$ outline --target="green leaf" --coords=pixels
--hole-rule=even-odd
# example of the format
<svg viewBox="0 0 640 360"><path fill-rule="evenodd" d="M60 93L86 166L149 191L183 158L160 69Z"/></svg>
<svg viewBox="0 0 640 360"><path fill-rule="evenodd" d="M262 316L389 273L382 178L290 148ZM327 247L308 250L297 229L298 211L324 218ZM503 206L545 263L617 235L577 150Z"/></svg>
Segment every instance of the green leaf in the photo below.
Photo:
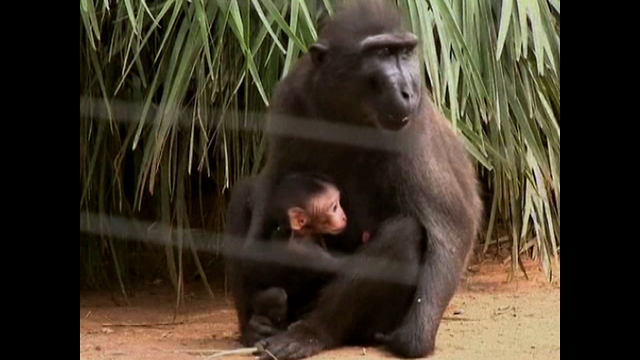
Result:
<svg viewBox="0 0 640 360"><path fill-rule="evenodd" d="M249 69L256 86L265 105L269 106L268 96L267 95L262 84L261 78L259 73L256 67L250 52L246 56L248 63Z"/></svg>
<svg viewBox="0 0 640 360"><path fill-rule="evenodd" d="M306 47L296 34L295 29L292 29L289 24L285 21L283 17L271 0L262 0L262 1L270 15L273 17L283 31L286 33L290 40L294 42L296 46L297 46L305 52L308 51ZM293 1L292 3L292 9L293 7ZM297 5L296 7L296 13L297 11ZM297 1L294 2L297 3Z"/></svg>
<svg viewBox="0 0 640 360"><path fill-rule="evenodd" d="M435 24L432 12L426 8L426 4L422 2L418 2L417 4L419 8L418 15L420 22L422 46L424 62L427 68L427 73L433 87L432 91L435 98L440 105L444 102L440 82L440 78L438 58L438 53L435 46L436 43L433 31Z"/></svg>
<svg viewBox="0 0 640 360"><path fill-rule="evenodd" d="M509 29L509 25L511 22L511 18L513 11L513 0L505 0L502 2L500 23L499 27L498 40L496 60L499 60L505 43L507 33Z"/></svg>
<svg viewBox="0 0 640 360"><path fill-rule="evenodd" d="M330 0L323 0L323 2L328 13L330 17L333 17L335 12L332 5Z"/></svg>
<svg viewBox="0 0 640 360"><path fill-rule="evenodd" d="M94 35L99 42L100 38L100 30L95 12L95 8L92 0L80 0L81 10L81 16L87 32L89 35L89 40L94 50L97 49L94 39Z"/></svg>
<svg viewBox="0 0 640 360"><path fill-rule="evenodd" d="M299 6L302 11L307 27L313 41L313 42L317 41L318 37L318 35L315 28L315 25L312 20L310 15L309 10L306 4L306 1L303 0L298 2Z"/></svg>
<svg viewBox="0 0 640 360"><path fill-rule="evenodd" d="M299 50L295 46L294 40L290 39L288 43L287 49L287 53L285 59L283 71L283 78L288 73L291 66L294 61L298 58L298 54ZM290 28L293 32L297 31L297 25L299 5L299 0L291 0L290 21Z"/></svg>
<svg viewBox="0 0 640 360"><path fill-rule="evenodd" d="M130 1L131 0L124 0L125 7L127 12L128 18L131 23L132 27L131 26L133 33L134 33L138 36L140 36L139 30L138 29L136 17L133 11L133 7Z"/></svg>
<svg viewBox="0 0 640 360"><path fill-rule="evenodd" d="M522 54L526 59L528 51L528 42L529 34L527 20L527 0L517 0L517 4L519 23L519 28L521 32L521 40L520 47Z"/></svg>
<svg viewBox="0 0 640 360"><path fill-rule="evenodd" d="M461 64L465 69L469 77L470 75L472 87L475 91L475 95L479 98L484 98L488 96L483 82L480 75L478 65L474 63L472 58L463 55L470 53L467 47L459 26L455 20L448 5L441 0L432 0L437 5L433 7L438 10L438 14L441 18L441 21L436 16L436 24L439 24L438 29L442 32L441 39L446 34L452 45L455 53L461 61Z"/></svg>
<svg viewBox="0 0 640 360"><path fill-rule="evenodd" d="M263 23L264 27L280 50L281 50L283 54L286 54L284 47L279 40L277 36L273 31L271 27L271 23L267 20L258 1L259 0L251 0L258 15L260 19Z"/></svg>

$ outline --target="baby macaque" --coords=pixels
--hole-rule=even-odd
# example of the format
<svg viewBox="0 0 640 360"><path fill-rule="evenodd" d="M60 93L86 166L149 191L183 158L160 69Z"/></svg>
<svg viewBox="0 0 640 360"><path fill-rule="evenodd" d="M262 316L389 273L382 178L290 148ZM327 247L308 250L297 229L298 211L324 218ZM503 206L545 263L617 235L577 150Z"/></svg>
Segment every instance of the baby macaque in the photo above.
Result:
<svg viewBox="0 0 640 360"><path fill-rule="evenodd" d="M317 175L295 173L285 177L278 186L275 193L276 205L275 213L280 225L279 230L290 232L289 242L312 242L326 250L326 245L323 239L322 234L339 234L345 229L347 222L346 216L340 204L340 193L336 186L326 179Z"/></svg>
<svg viewBox="0 0 640 360"><path fill-rule="evenodd" d="M288 251L301 255L305 258L317 259L337 267L339 260L333 257L327 249L323 238L324 234L339 234L346 228L346 216L340 204L340 193L336 186L326 179L320 176L300 173L294 173L283 178L276 189L273 203L269 213L279 225L275 235L279 238L286 240ZM258 292L253 300L253 313L249 321L249 331L245 331L243 342L250 344L266 336L271 336L278 332L286 329L287 312L288 304L287 293L282 287L272 287Z"/></svg>

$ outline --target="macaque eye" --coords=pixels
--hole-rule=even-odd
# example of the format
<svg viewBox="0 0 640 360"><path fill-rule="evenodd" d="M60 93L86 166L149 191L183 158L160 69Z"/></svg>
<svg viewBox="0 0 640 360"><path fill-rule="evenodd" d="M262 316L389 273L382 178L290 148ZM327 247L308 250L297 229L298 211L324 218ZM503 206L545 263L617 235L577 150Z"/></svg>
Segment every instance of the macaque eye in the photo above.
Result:
<svg viewBox="0 0 640 360"><path fill-rule="evenodd" d="M379 56L386 56L390 55L391 52L389 47L384 47L377 49L376 54Z"/></svg>
<svg viewBox="0 0 640 360"><path fill-rule="evenodd" d="M416 48L410 47L404 47L401 52L401 56L404 58L408 58L412 56L414 53L414 49Z"/></svg>
<svg viewBox="0 0 640 360"><path fill-rule="evenodd" d="M334 212L338 211L337 210L338 205L336 204L334 204L332 210Z"/></svg>

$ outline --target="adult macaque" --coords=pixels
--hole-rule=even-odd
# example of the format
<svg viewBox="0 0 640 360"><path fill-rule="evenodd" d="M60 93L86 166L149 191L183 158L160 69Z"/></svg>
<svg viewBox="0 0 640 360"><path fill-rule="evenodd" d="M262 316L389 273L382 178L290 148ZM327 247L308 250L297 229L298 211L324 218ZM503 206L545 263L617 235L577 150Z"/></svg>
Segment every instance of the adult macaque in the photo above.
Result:
<svg viewBox="0 0 640 360"><path fill-rule="evenodd" d="M260 359L297 359L346 344L383 343L388 350L400 357L424 357L434 352L436 335L444 311L454 293L480 224L482 209L473 167L467 157L464 145L432 103L421 76L420 63L414 53L419 39L403 29L399 13L382 0L352 1L323 28L317 41L279 84L271 103L268 159L258 177L237 186L229 203L225 243L230 282L242 334L256 332L250 321L252 313L251 301L257 293L289 277L300 275L297 267L265 279L279 264L265 261L248 265L263 253L265 245L273 242L271 235L277 225L268 217L278 184L290 173L301 172L323 173L335 180L349 225L342 233L327 239L328 249L344 251L346 259L331 277L322 282L301 282L302 287L286 291L289 297L308 295L305 300L289 301L290 326L284 331L264 336L257 344L261 350ZM296 257L281 251L283 257Z"/></svg>

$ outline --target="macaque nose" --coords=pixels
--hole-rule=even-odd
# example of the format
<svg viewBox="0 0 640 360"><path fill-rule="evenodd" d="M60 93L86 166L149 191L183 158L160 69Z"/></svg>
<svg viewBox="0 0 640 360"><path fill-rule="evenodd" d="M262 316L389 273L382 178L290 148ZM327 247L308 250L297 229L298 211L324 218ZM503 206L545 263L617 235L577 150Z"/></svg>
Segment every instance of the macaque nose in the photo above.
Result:
<svg viewBox="0 0 640 360"><path fill-rule="evenodd" d="M414 111L417 104L417 98L415 92L410 89L408 84L404 86L401 86L399 89L402 101L402 110L408 114Z"/></svg>

